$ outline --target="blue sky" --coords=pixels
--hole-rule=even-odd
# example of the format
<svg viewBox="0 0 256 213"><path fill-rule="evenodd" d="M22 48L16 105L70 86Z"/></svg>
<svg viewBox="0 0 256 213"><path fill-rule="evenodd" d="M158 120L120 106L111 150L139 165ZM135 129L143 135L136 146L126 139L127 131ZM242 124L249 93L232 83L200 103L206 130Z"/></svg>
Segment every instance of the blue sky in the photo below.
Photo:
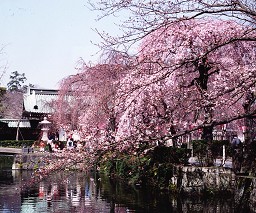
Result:
<svg viewBox="0 0 256 213"><path fill-rule="evenodd" d="M58 83L62 78L76 73L75 67L78 60L82 57L86 62L90 62L96 63L99 55L95 54L100 50L90 42L97 43L101 41L99 36L92 29L104 30L110 32L118 32L111 18L96 22L95 20L98 14L89 10L87 0L0 0L0 26L1 30L0 37L0 47L4 47L0 57L0 65L7 63L7 70L4 76L0 81L0 85L6 85L9 80L10 72L17 71L20 73L24 73L27 78L26 84L30 84L38 85L43 88L58 88Z"/></svg>

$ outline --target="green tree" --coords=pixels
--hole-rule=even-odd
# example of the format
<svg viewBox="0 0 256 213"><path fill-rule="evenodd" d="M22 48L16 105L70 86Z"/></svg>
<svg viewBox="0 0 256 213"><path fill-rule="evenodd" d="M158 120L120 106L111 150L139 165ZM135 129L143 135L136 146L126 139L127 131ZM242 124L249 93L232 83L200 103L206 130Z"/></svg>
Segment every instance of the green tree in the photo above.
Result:
<svg viewBox="0 0 256 213"><path fill-rule="evenodd" d="M8 101L13 103L9 105L12 107L10 113L12 118L16 117L19 119L18 122L16 136L16 140L18 140L19 136L19 128L20 120L22 117L22 103L23 101L22 96L23 98L22 93L26 91L27 87L27 85L24 85L24 84L27 79L25 76L25 73L20 74L18 71L13 71L10 76L10 80L7 85L9 97Z"/></svg>
<svg viewBox="0 0 256 213"><path fill-rule="evenodd" d="M15 72L12 72L10 76L10 80L7 85L8 89L8 90L13 91L23 91L24 89L24 85L23 85L27 79L25 76L25 73L20 74L18 71L13 71Z"/></svg>
<svg viewBox="0 0 256 213"><path fill-rule="evenodd" d="M4 97L6 93L6 88L4 87L0 87L0 118L4 117L3 116L4 110L3 100L4 102Z"/></svg>

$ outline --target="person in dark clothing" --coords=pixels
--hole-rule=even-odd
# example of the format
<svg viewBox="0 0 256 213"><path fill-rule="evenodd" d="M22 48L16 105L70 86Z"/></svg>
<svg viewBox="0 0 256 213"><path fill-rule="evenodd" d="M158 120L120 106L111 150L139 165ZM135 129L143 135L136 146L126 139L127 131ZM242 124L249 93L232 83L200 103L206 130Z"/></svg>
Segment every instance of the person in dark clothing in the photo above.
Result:
<svg viewBox="0 0 256 213"><path fill-rule="evenodd" d="M242 143L240 139L236 136L235 135L232 141L232 148L235 149L239 149L242 145Z"/></svg>
<svg viewBox="0 0 256 213"><path fill-rule="evenodd" d="M48 140L47 144L49 152L52 153L53 151L52 147L53 143L53 141L52 140Z"/></svg>
<svg viewBox="0 0 256 213"><path fill-rule="evenodd" d="M236 136L234 136L234 137L231 144L233 156L232 154L232 158L233 170L235 173L239 173L241 168L241 165L243 157L243 145L240 139Z"/></svg>

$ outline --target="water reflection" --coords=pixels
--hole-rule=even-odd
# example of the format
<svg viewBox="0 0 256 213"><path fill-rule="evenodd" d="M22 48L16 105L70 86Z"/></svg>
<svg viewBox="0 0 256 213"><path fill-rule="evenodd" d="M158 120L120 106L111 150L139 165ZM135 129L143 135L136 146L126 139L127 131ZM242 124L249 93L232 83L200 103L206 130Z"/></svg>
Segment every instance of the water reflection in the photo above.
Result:
<svg viewBox="0 0 256 213"><path fill-rule="evenodd" d="M37 185L34 186L21 192L21 212L111 212L112 206L106 199L101 196L100 191L100 184L97 184L93 176L77 172L60 172L51 176L46 180L44 180ZM114 212L127 212L128 208L123 205L121 206L115 204Z"/></svg>
<svg viewBox="0 0 256 213"><path fill-rule="evenodd" d="M19 179L19 174L11 170L0 170L0 212L21 212L20 208L21 206L20 190Z"/></svg>
<svg viewBox="0 0 256 213"><path fill-rule="evenodd" d="M165 193L155 192L148 188L145 189L127 186L103 176L100 177L93 174L88 175L80 172L60 172L53 174L42 181L27 188L20 189L30 178L33 172L27 171L13 171L9 169L2 169L0 172L0 212L8 213L9 212L37 213L52 212L58 213L71 212L98 212L102 213L107 212L162 212L216 212L234 212L232 198L218 199L188 199L172 196Z"/></svg>

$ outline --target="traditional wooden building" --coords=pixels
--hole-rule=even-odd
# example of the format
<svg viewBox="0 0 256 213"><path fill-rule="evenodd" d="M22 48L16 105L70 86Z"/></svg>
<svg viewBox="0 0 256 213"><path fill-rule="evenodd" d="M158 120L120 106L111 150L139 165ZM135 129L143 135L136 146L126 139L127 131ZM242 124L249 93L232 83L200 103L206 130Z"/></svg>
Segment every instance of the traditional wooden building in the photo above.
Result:
<svg viewBox="0 0 256 213"><path fill-rule="evenodd" d="M31 126L29 120L25 119L10 119L6 118L4 119L0 119L0 140L15 140L16 138L17 133L18 135L18 139L23 140L28 140L33 139L37 137L37 134L32 132L31 131Z"/></svg>
<svg viewBox="0 0 256 213"><path fill-rule="evenodd" d="M52 103L57 99L58 94L58 90L48 89L29 88L27 92L27 93L24 94L23 105L23 110L22 117L26 117L27 118L31 121L38 121L43 120L44 117L47 117L53 113Z"/></svg>
<svg viewBox="0 0 256 213"><path fill-rule="evenodd" d="M0 140L12 140L16 139L16 135L18 131L19 136L19 140L38 140L40 136L41 131L38 125L41 120L45 117L49 118L53 111L52 104L57 98L58 90L48 89L28 88L26 93L21 95L21 102L20 100L16 103L6 103L10 105L5 108L8 109L8 113L6 113L4 118L0 119ZM19 98L13 98L17 100Z"/></svg>
<svg viewBox="0 0 256 213"><path fill-rule="evenodd" d="M39 122L43 120L45 116L49 120L53 112L53 104L55 100L56 102L58 95L58 90L51 89L47 89L29 88L25 94L23 96L23 110L22 117L27 119L30 123L32 132L38 132L36 140L40 137L40 133Z"/></svg>

